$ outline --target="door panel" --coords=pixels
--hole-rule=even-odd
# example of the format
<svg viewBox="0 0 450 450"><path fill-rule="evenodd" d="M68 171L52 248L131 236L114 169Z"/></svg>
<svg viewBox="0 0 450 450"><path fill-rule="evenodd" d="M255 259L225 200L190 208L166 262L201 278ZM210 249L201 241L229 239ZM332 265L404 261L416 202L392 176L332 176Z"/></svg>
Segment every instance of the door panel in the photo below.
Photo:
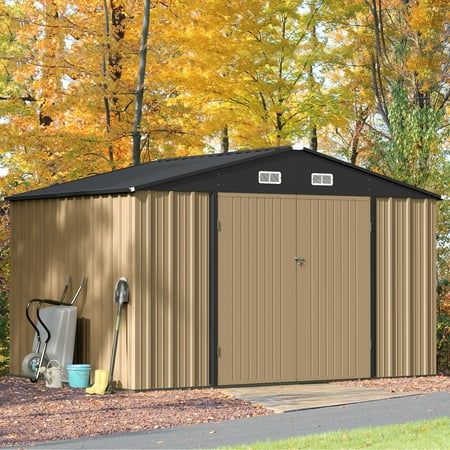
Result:
<svg viewBox="0 0 450 450"><path fill-rule="evenodd" d="M303 198L299 197L297 201L297 253L305 258L306 264L297 271L297 380L308 380L370 377L370 201L366 199L331 199Z"/></svg>
<svg viewBox="0 0 450 450"><path fill-rule="evenodd" d="M219 277L219 302L218 306L220 355L219 360L219 384L277 381L297 376L295 360L292 356L296 337L295 325L296 319L291 312L295 299L295 270L289 257L296 251L290 242L282 237L295 234L295 198L284 200L277 198L256 198L219 196L219 222L220 220L218 269ZM291 342L291 347L285 343Z"/></svg>
<svg viewBox="0 0 450 450"><path fill-rule="evenodd" d="M235 194L219 194L218 301L218 333L220 350L218 373L218 384L238 384L317 379L348 378L370 375L370 316L369 247L370 243L369 200L364 198L318 197ZM302 256L307 263L303 266L296 264L295 256Z"/></svg>

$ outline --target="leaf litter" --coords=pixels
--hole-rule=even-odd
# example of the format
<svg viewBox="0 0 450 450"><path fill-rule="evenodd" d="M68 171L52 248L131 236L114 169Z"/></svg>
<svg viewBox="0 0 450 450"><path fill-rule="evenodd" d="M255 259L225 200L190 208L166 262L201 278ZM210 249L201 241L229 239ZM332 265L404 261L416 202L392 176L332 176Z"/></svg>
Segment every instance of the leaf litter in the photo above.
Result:
<svg viewBox="0 0 450 450"><path fill-rule="evenodd" d="M0 447L21 446L43 442L109 434L120 432L154 430L188 424L211 423L226 420L270 414L270 411L258 405L229 396L217 389L210 388L144 391L117 391L114 395L92 396L85 394L84 389L74 389L67 387L59 389L46 388L44 382L33 383L23 378L7 376L0 378Z"/></svg>

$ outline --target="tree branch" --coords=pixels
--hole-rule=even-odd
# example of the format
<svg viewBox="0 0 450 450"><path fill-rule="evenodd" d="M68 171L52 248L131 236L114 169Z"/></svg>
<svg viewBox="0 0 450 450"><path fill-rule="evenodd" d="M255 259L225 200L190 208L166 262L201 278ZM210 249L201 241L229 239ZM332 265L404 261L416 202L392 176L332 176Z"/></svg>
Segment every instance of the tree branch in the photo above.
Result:
<svg viewBox="0 0 450 450"><path fill-rule="evenodd" d="M23 96L19 97L5 96L0 96L0 100L3 101L7 101L20 100L24 102L28 101L31 102L35 102L36 100L37 99L31 96Z"/></svg>

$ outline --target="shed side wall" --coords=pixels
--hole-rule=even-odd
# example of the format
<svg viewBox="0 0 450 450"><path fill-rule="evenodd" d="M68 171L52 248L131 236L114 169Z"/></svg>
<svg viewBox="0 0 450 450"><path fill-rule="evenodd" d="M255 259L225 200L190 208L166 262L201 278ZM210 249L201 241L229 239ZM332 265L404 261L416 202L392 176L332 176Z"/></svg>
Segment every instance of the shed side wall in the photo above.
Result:
<svg viewBox="0 0 450 450"><path fill-rule="evenodd" d="M11 345L11 373L20 374L22 358L31 351L32 329L25 318L25 306L30 298L59 298L67 274L72 280L71 295L75 290L83 273L88 279L87 287L77 302L79 309L79 326L77 334L77 361L91 363L94 368L109 368L112 336L115 314L113 291L116 280L123 275L130 281L130 302L126 307L121 326L114 378L125 388L134 389L198 386L208 384L208 218L209 194L162 192L141 192L136 195L24 201L12 203Z"/></svg>
<svg viewBox="0 0 450 450"><path fill-rule="evenodd" d="M30 352L33 333L32 328L25 318L25 307L30 298L42 298L59 299L67 275L71 277L70 297L74 293L83 274L88 278L87 285L77 302L78 316L77 345L75 359L79 362L89 362L96 368L109 368L111 345L115 311L113 300L114 283L121 276L126 276L130 281L134 280L134 240L136 199L130 196L107 197L24 201L12 203L12 222L11 323L11 373L21 374L21 362L24 356ZM128 312L126 307L120 332L115 377L125 388L130 386L128 359L133 343ZM131 305L136 294L134 283L131 282Z"/></svg>
<svg viewBox="0 0 450 450"><path fill-rule="evenodd" d="M377 200L377 376L407 376L436 374L436 345L435 336L436 314L435 238L436 230L436 203L431 200L382 198Z"/></svg>
<svg viewBox="0 0 450 450"><path fill-rule="evenodd" d="M158 388L204 386L208 385L209 349L208 300L209 276L209 194L201 193L153 192L137 192L139 203L137 215L138 230L136 236L139 288L140 302L136 304L133 321L136 344L133 360L136 372L134 382L138 388Z"/></svg>

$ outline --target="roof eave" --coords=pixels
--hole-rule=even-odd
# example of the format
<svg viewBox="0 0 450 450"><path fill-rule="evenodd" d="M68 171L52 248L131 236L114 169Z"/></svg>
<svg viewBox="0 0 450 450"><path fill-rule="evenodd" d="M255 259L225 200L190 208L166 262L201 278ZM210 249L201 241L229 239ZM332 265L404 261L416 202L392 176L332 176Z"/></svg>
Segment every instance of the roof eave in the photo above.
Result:
<svg viewBox="0 0 450 450"><path fill-rule="evenodd" d="M86 196L118 195L128 193L132 194L134 192L127 188L122 188L118 189L103 189L92 191L82 191L74 193L68 193L46 194L35 195L19 194L11 196L5 197L5 200L12 202L18 201L33 200L45 199L58 198L68 198ZM30 191L30 193L34 191Z"/></svg>
<svg viewBox="0 0 450 450"><path fill-rule="evenodd" d="M426 190L394 179L388 176L377 173L364 168L330 156L323 153L314 151L308 148L304 148L301 150L308 153L340 164L359 171L376 177L381 179L421 193L430 197L437 200L442 200L442 197L438 194Z"/></svg>

